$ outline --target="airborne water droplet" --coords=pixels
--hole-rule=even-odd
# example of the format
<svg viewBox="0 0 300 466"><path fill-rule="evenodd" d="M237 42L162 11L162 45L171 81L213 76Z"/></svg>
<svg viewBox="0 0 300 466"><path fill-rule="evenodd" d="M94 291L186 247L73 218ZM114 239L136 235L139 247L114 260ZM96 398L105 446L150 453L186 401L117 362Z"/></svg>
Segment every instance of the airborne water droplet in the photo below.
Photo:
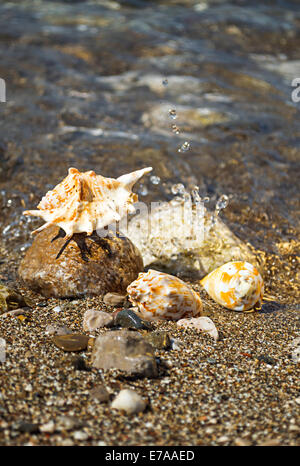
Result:
<svg viewBox="0 0 300 466"><path fill-rule="evenodd" d="M176 119L177 118L177 114L175 109L169 109L169 115L172 119Z"/></svg>
<svg viewBox="0 0 300 466"><path fill-rule="evenodd" d="M172 130L175 134L179 134L179 132L180 132L178 127L176 126L178 125L173 124L172 126Z"/></svg>
<svg viewBox="0 0 300 466"><path fill-rule="evenodd" d="M172 194L176 195L179 194L184 194L185 192L185 188L183 184L179 183L174 185L171 188Z"/></svg>
<svg viewBox="0 0 300 466"><path fill-rule="evenodd" d="M218 212L221 210L226 208L228 204L229 200L228 196L224 194L225 195L221 195L216 204L215 210Z"/></svg>
<svg viewBox="0 0 300 466"><path fill-rule="evenodd" d="M146 186L145 185L141 185L138 191L140 195L145 196L148 194L148 190Z"/></svg>
<svg viewBox="0 0 300 466"><path fill-rule="evenodd" d="M182 144L182 145L178 150L178 152L185 152L189 150L190 148L190 143L186 141Z"/></svg>
<svg viewBox="0 0 300 466"><path fill-rule="evenodd" d="M161 180L160 181L160 177L156 176L154 176L154 175L150 177L150 182L155 185L158 185L159 184Z"/></svg>

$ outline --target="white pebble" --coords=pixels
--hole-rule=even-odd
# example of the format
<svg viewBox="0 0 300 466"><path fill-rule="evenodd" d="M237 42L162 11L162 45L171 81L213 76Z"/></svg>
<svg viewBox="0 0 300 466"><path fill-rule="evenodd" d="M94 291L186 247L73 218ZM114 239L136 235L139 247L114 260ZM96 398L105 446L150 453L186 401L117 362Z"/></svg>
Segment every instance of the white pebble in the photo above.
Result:
<svg viewBox="0 0 300 466"><path fill-rule="evenodd" d="M140 395L133 390L127 389L123 389L119 393L113 401L111 405L113 409L123 410L130 414L137 413L143 411L146 407L146 403Z"/></svg>
<svg viewBox="0 0 300 466"><path fill-rule="evenodd" d="M40 431L46 433L53 433L55 430L55 424L53 420L50 420L49 422L42 425L39 428Z"/></svg>
<svg viewBox="0 0 300 466"><path fill-rule="evenodd" d="M61 312L62 310L60 306L57 306L53 308L53 311L57 313Z"/></svg>
<svg viewBox="0 0 300 466"><path fill-rule="evenodd" d="M73 438L76 440L87 440L89 436L86 432L82 431L77 431L73 433Z"/></svg>
<svg viewBox="0 0 300 466"><path fill-rule="evenodd" d="M194 328L198 330L208 334L216 341L218 340L218 331L215 325L209 317L203 316L202 317L186 319L182 319L178 320L177 325L180 327L190 328Z"/></svg>

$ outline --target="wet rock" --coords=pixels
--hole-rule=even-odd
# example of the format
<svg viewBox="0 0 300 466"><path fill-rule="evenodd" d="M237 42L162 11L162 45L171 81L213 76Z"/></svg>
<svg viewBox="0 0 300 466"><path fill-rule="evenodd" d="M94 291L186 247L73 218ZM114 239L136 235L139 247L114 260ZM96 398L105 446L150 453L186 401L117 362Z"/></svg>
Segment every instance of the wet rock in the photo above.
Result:
<svg viewBox="0 0 300 466"><path fill-rule="evenodd" d="M53 341L55 345L59 348L64 350L65 351L80 351L86 349L88 344L89 337L85 335L77 334L69 334L65 335L57 335L53 337Z"/></svg>
<svg viewBox="0 0 300 466"><path fill-rule="evenodd" d="M8 312L13 310L17 310L18 308L29 307L30 307L30 303L29 300L25 299L22 295L15 290L11 288L6 286L2 283L0 281L0 314Z"/></svg>
<svg viewBox="0 0 300 466"><path fill-rule="evenodd" d="M182 319L177 322L178 327L193 328L199 331L206 333L212 337L215 341L217 341L219 337L217 328L216 327L212 320L208 317L204 316L201 317L188 319Z"/></svg>
<svg viewBox="0 0 300 466"><path fill-rule="evenodd" d="M194 210L190 211L187 203L173 201L162 203L156 208L152 210L150 214L146 213L137 215L129 222L127 235L139 249L143 257L144 267L157 269L172 274L193 274L196 278L200 278L227 262L234 260L244 260L250 262L260 269L255 256L243 242L235 236L225 224L218 218L214 221L211 214L207 210L202 220L197 218ZM188 219L189 211L193 217Z"/></svg>
<svg viewBox="0 0 300 466"><path fill-rule="evenodd" d="M115 325L118 326L125 328L131 328L147 330L152 330L152 329L151 325L140 318L133 310L129 309L125 309L118 312L115 317Z"/></svg>
<svg viewBox="0 0 300 466"><path fill-rule="evenodd" d="M99 369L109 369L113 368L122 370L131 375L142 377L157 377L157 366L152 345L146 341L139 333L126 330L120 331L113 331L97 337L94 347L92 357L92 365Z"/></svg>
<svg viewBox="0 0 300 466"><path fill-rule="evenodd" d="M114 324L114 319L112 315L103 311L89 310L88 310L84 313L83 320L83 330L86 331L91 332L103 327L110 327Z"/></svg>
<svg viewBox="0 0 300 466"><path fill-rule="evenodd" d="M104 385L99 385L95 387L90 391L90 394L92 397L100 402L104 402L108 401L110 397L109 394L109 393Z"/></svg>
<svg viewBox="0 0 300 466"><path fill-rule="evenodd" d="M147 405L147 404L140 395L133 390L125 389L120 391L120 392L113 401L111 405L112 409L123 410L128 414L132 414L144 411Z"/></svg>
<svg viewBox="0 0 300 466"><path fill-rule="evenodd" d="M63 231L55 226L50 226L37 235L31 247L27 250L26 254L19 267L19 276L28 287L48 297L76 297L88 295L103 295L109 292L124 293L128 285L137 278L138 273L143 270L143 263L142 258L138 250L129 239L124 237L110 236L106 238L99 237L95 231L89 238L83 233L73 235L72 239L66 242Z"/></svg>
<svg viewBox="0 0 300 466"><path fill-rule="evenodd" d="M104 304L111 306L121 306L124 302L126 298L126 294L111 293L110 291L110 293L106 293L106 294L103 299Z"/></svg>
<svg viewBox="0 0 300 466"><path fill-rule="evenodd" d="M145 335L145 338L154 348L159 349L169 349L171 346L171 340L167 332L161 331L156 331Z"/></svg>

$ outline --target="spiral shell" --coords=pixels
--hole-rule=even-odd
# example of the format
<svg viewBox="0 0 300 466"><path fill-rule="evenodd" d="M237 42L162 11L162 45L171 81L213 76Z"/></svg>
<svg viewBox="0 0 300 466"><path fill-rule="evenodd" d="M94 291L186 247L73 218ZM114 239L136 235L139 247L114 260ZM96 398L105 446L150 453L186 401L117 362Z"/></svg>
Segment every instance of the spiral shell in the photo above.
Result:
<svg viewBox="0 0 300 466"><path fill-rule="evenodd" d="M202 303L200 297L180 279L174 276L151 269L146 273L140 273L137 279L127 287L129 298L133 305L138 306L140 313L145 320L178 320L185 317L194 317L202 314Z"/></svg>
<svg viewBox="0 0 300 466"><path fill-rule="evenodd" d="M75 168L69 168L67 177L52 190L47 192L38 205L38 210L31 210L23 212L26 215L41 217L46 223L32 233L36 233L54 224L62 228L70 239L74 233L80 233L84 232L88 235L92 234L94 230L103 228L115 221L119 221L128 213L134 213L135 209L133 205L138 199L137 195L131 191L134 184L146 173L150 172L152 168L148 167L122 176L116 179L108 178L98 175L93 171L81 172Z"/></svg>
<svg viewBox="0 0 300 466"><path fill-rule="evenodd" d="M209 274L200 282L209 295L218 303L228 309L238 311L246 311L254 308L260 307L263 298L264 288L263 280L257 269L250 263L242 261L233 261L220 266Z"/></svg>

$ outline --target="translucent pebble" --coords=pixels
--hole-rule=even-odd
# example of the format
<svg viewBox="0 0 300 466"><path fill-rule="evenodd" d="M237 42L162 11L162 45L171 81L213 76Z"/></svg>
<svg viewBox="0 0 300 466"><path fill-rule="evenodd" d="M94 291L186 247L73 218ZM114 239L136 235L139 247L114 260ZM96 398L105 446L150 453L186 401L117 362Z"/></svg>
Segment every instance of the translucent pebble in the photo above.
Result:
<svg viewBox="0 0 300 466"><path fill-rule="evenodd" d="M176 119L177 117L176 110L174 109L169 109L169 115L172 119Z"/></svg>
<svg viewBox="0 0 300 466"><path fill-rule="evenodd" d="M174 185L171 188L172 194L176 195L179 194L184 194L185 192L185 188L183 184L179 183Z"/></svg>
<svg viewBox="0 0 300 466"><path fill-rule="evenodd" d="M150 178L150 182L155 185L158 185L159 184L161 180L160 181L160 177L156 176L151 176Z"/></svg>
<svg viewBox="0 0 300 466"><path fill-rule="evenodd" d="M178 152L185 152L189 150L190 148L190 143L186 141L182 144L182 145L178 150Z"/></svg>
<svg viewBox="0 0 300 466"><path fill-rule="evenodd" d="M224 194L218 200L215 207L217 211L221 211L219 210L226 208L228 204L229 200L228 196Z"/></svg>

